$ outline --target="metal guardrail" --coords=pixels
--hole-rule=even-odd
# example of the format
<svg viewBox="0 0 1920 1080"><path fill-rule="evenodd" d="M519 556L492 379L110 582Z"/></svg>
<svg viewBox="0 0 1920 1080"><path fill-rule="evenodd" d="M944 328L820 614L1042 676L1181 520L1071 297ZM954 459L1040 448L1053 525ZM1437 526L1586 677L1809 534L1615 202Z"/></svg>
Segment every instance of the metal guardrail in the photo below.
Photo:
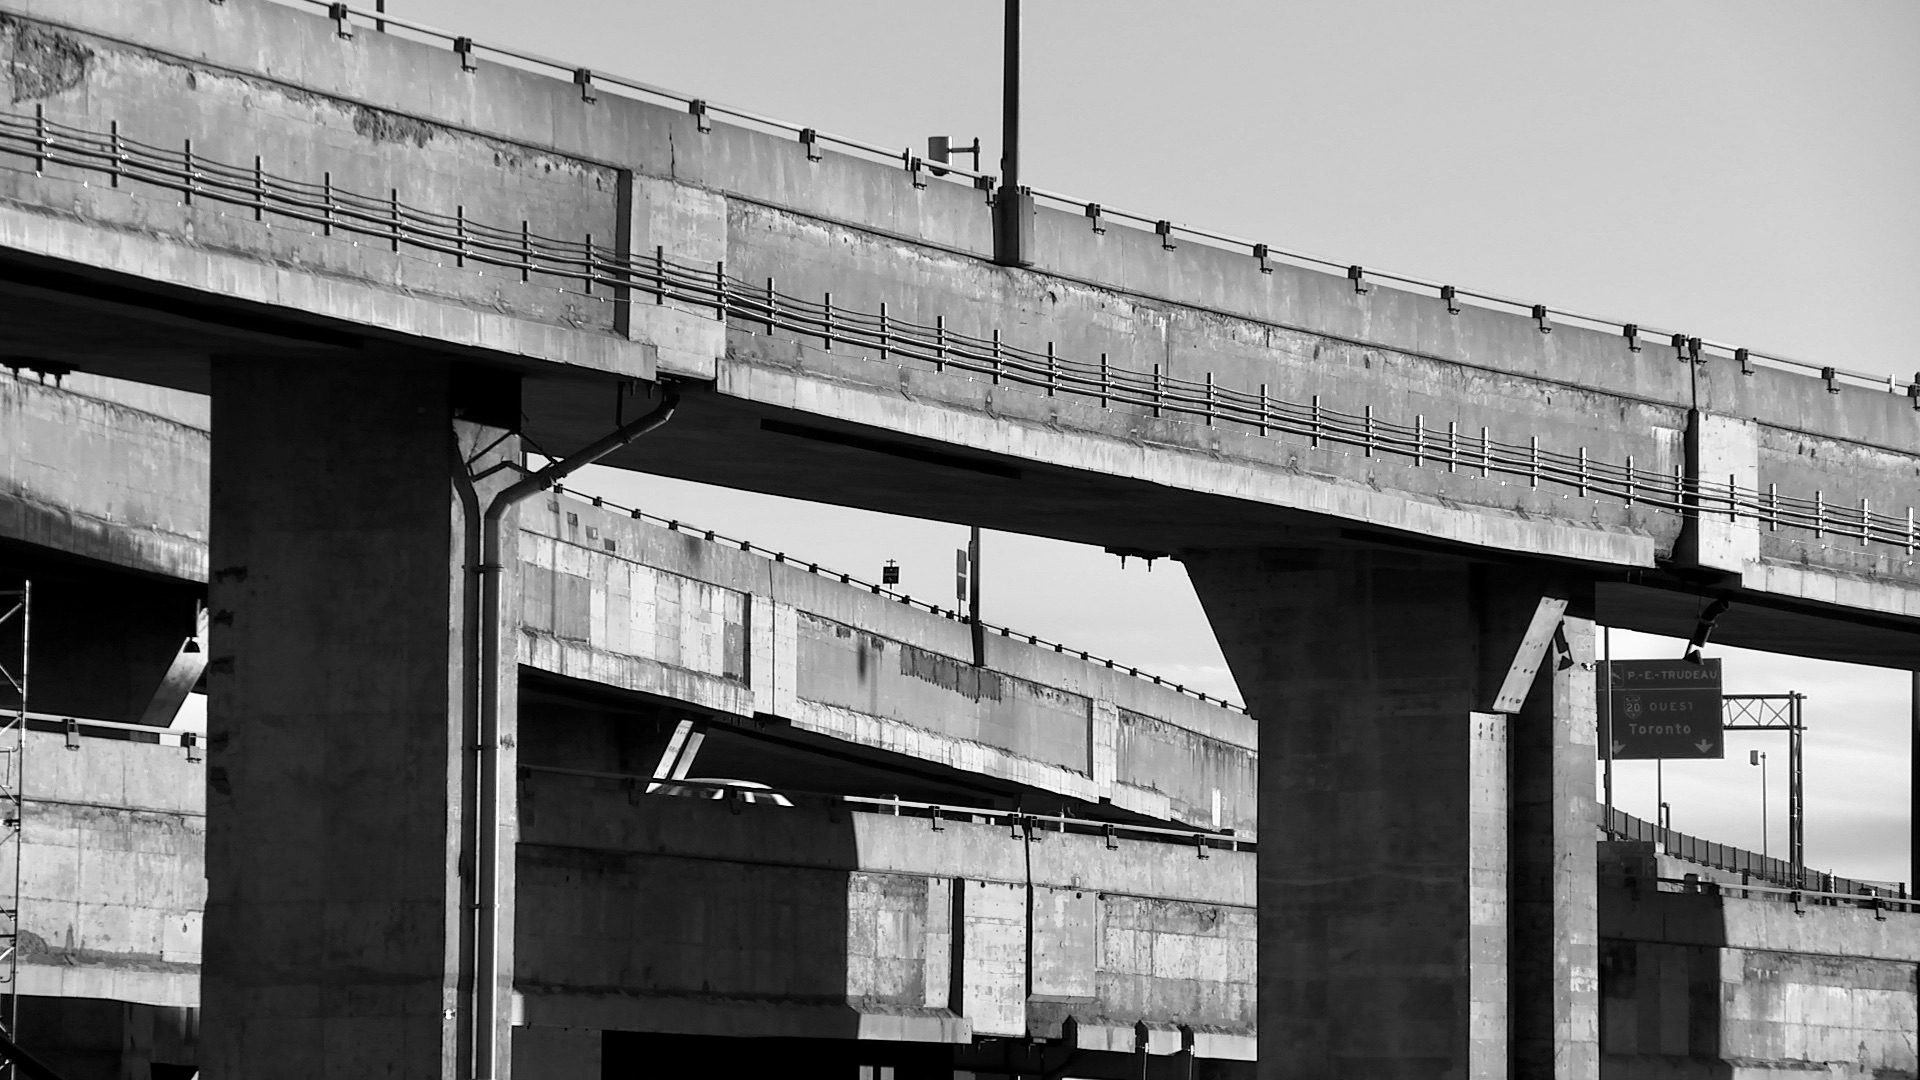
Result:
<svg viewBox="0 0 1920 1080"><path fill-rule="evenodd" d="M172 744L183 748L188 760L197 762L203 759L203 736L196 732L125 722L71 716L64 714L29 711L25 716L30 730L64 732L69 750L80 749L80 735L86 732L136 733L145 736L151 736L154 743L163 745Z"/></svg>
<svg viewBox="0 0 1920 1080"><path fill-rule="evenodd" d="M1606 833L1610 839L1655 843L1672 857L1707 867L1737 873L1776 887L1802 891L1816 887L1825 891L1845 895L1861 894L1898 898L1907 891L1898 883L1859 880L1811 869L1734 846L1716 843L1665 828L1616 809Z"/></svg>
<svg viewBox="0 0 1920 1080"><path fill-rule="evenodd" d="M1876 918L1884 921L1886 911L1920 913L1920 899L1862 891L1858 892L1780 887L1742 883L1720 882L1691 876L1678 879L1664 877L1656 879L1657 890L1664 892L1779 901L1793 904L1797 912L1804 913L1805 905L1866 908L1875 912Z"/></svg>
<svg viewBox="0 0 1920 1080"><path fill-rule="evenodd" d="M1895 378L1818 363L1693 335L1687 332L1574 311L1504 295L1454 286L1432 278L1367 268L1046 189L1022 187L1032 196L1084 214L1095 231L1104 231L1107 220L1122 221L1159 236L1169 249L1179 237L1246 254L1264 272L1277 260L1313 269L1330 269L1351 279L1357 292L1367 292L1372 281L1386 281L1433 293L1454 308L1462 301L1534 318L1545 333L1554 319L1620 333L1637 352L1640 338L1665 339L1689 361L1711 351L1737 361L1749 375L1754 361L1817 375L1836 388L1842 378L1863 387L1911 396L1920 409L1920 372L1903 388ZM381 13L370 13L330 0L281 0L291 5L324 9L343 38L352 36L355 21L425 42L450 47L466 71L475 71L476 57L485 54L524 69L569 80L580 87L583 99L592 102L601 86L684 107L706 131L713 116L722 116L742 126L793 136L816 161L820 144L903 166L923 187L925 172L956 175L977 189L994 190L997 175L942 162L935 166L908 150L898 151L863 140L821 132L817 129L621 76L599 72L516 48L485 43L419 22Z"/></svg>
<svg viewBox="0 0 1920 1080"><path fill-rule="evenodd" d="M647 521L715 543L721 543L821 577L832 579L952 621L967 623L965 613L915 599L910 595L785 553L675 519L661 517L597 496L588 496L557 484L553 490L598 508L619 511L634 520ZM1247 706L1197 690L1114 660L983 620L980 626L992 633L1121 672L1228 711L1247 714Z"/></svg>
<svg viewBox="0 0 1920 1080"><path fill-rule="evenodd" d="M991 824L1006 827L1014 838L1039 841L1045 833L1103 836L1111 849L1123 838L1194 846L1198 858L1208 858L1213 851L1256 852L1258 842L1235 835L1231 830L1216 831L1187 828L1152 826L1075 817L1062 812L1057 814L901 799L896 796L870 797L776 787L768 790L801 805L928 820L930 831L942 831L948 822ZM742 791L725 782L693 779L663 779L632 774L521 764L521 774L539 773L618 782L636 805L641 797L685 797L678 793L653 790L664 787L715 791L717 799L729 802L737 813L746 804Z"/></svg>
<svg viewBox="0 0 1920 1080"><path fill-rule="evenodd" d="M257 155L249 168L196 155L190 139L177 148L153 146L125 138L115 124L104 134L49 121L38 105L32 118L0 114L0 153L29 159L37 172L60 167L175 192L190 206L198 199L240 208L259 222L272 216L307 223L322 235L349 234L451 258L456 269L471 263L516 271L526 284L536 275L578 285L582 295L617 304L635 304L634 293L703 308L770 333L781 332L865 351L881 361L912 361L1042 393L1198 420L1210 427L1229 422L1263 436L1289 436L1313 446L1344 446L1454 473L1517 478L1536 489L1547 483L1582 498L1609 497L1661 511L1752 520L1771 530L1794 528L1901 548L1911 556L1920 545L1920 524L1911 505L1900 515L1873 510L1869 500L1835 505L1816 489L1812 498L1782 497L1773 483L1764 491L1641 467L1628 455L1623 462L1598 461L1584 448L1551 450L1535 435L1524 444L1493 439L1488 428L1463 432L1455 422L1431 425L1418 413L1410 424L1382 419L1367 405L1360 414L1272 396L1264 383L1255 391L1223 387L1208 372L1202 380L1174 378L1155 363L1148 372L1114 367L1103 352L1097 360L1065 357L1048 341L1043 350L1012 345L997 328L987 337L956 332L939 316L931 326L893 317L884 301L875 312L836 306L830 291L817 300L780 293L773 278L761 285L727 274L724 262L694 265L669 257L661 246L649 255L594 242L541 236L524 219L516 229L426 210L400 201L398 188L373 196L336 187L326 172L318 184L272 175ZM1911 390L1920 409L1920 383Z"/></svg>

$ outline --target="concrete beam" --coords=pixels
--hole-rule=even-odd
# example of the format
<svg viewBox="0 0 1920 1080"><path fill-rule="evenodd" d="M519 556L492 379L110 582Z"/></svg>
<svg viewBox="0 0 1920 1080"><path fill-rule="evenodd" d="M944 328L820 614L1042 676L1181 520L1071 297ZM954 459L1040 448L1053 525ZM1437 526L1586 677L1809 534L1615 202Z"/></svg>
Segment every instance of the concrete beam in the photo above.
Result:
<svg viewBox="0 0 1920 1080"><path fill-rule="evenodd" d="M204 419L197 425L104 397L121 389L90 379L92 394L37 381L32 377L0 372L0 431L6 431L6 452L0 455L0 539L146 574L190 582L205 581L206 561L209 444Z"/></svg>
<svg viewBox="0 0 1920 1080"><path fill-rule="evenodd" d="M1252 392L1414 429L1418 437L1348 445L1325 434L1279 436L1269 424L1186 416L993 378L942 378L925 363L754 327L744 308L726 329L725 360L702 297L636 305L630 288L578 297L522 268L407 263L407 251L217 214L210 205L141 206L95 186L69 211L68 175L20 176L18 255L242 301L241 310L454 348L515 365L543 359L593 378L645 377L654 361L751 406L992 456L1004 468L1104 483L1102 513L1062 515L1037 484L1027 500L995 500L1009 527L1130 545L1143 489L1170 508L1187 494L1252 528L1288 516L1542 557L1647 569L1670 556L1729 576L1712 585L1911 618L1920 601L1898 520L1920 443L1909 402L1890 394L1830 394L1820 381L1721 362L1685 363L1673 348L1504 315L1285 266L1264 274L1251 256L1119 229L1095 234L1072 208L1036 212L1036 270L992 266L988 209L976 190L943 183L922 187L903 172L610 95L588 102L572 84L495 66L469 73L447 53L388 34L340 39L329 21L253 1L158 15L153 0L92 0L80 6L14 0L87 58L57 80L32 76L29 87L57 122L139 122L149 142L191 139L208 160L262 160L396 198L401 176L417 209L501 215L539 204L554 236L612 235L628 253L650 241L702 275L707 265L872 316L884 302L901 325L944 317L954 332L1002 331L1008 343L1110 359L1115 369ZM1650 487L1688 476L1707 488L1688 509L1580 478L1480 475L1460 463L1460 441L1481 430L1508 444L1633 470ZM764 459L740 474L713 449L711 428L691 453L662 455L661 468L723 482L800 489ZM963 485L917 473L893 485L840 485L840 498L897 508L921 492L951 505ZM1721 473L1754 490L1727 535L1672 552L1685 521L1719 528L1713 486ZM534 417L539 436L575 431L589 410L577 401ZM1198 517L1160 539L1158 551L1221 542ZM1869 538L1847 524L1871 508L1883 515ZM119 40L125 26L142 26L142 49Z"/></svg>
<svg viewBox="0 0 1920 1080"><path fill-rule="evenodd" d="M70 743L64 733L30 729L24 737L31 766L26 770L21 851L20 993L43 997L90 998L168 1007L198 1006L203 911L206 903L204 769L177 746L89 737ZM13 880L15 848L0 850L0 873Z"/></svg>
<svg viewBox="0 0 1920 1080"><path fill-rule="evenodd" d="M1071 1016L1083 1047L1132 1049L1136 1021L1175 1037L1183 1024L1207 1035L1206 1056L1234 1059L1252 1055L1253 870L1251 854L1219 850L1202 862L1188 845L1048 832L1013 835L1004 824L948 820L936 831L926 819L799 807L739 806L661 795L630 798L618 782L535 771L527 780L522 839L521 994L527 1023L641 1031L954 1043L985 1036L1059 1035Z"/></svg>
<svg viewBox="0 0 1920 1080"><path fill-rule="evenodd" d="M924 762L1089 804L1108 802L1123 810L1210 828L1219 827L1254 834L1255 722L1246 715L1079 657L1006 637L988 636L985 667L973 667L967 626L842 582L797 560L776 561L570 499L552 496L525 511L521 661L533 668L587 683L638 692L722 714L779 725L782 732Z"/></svg>

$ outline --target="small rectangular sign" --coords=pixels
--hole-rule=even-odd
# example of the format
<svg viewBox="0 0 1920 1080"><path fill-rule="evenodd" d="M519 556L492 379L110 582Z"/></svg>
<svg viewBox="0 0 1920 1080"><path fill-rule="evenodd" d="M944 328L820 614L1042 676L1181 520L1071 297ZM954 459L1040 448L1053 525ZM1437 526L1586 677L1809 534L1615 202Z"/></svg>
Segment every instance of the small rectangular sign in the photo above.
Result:
<svg viewBox="0 0 1920 1080"><path fill-rule="evenodd" d="M1662 759L1667 758L1716 759L1724 757L1721 662L1715 658L1697 664L1682 660L1654 660L1614 661L1602 668L1610 668L1610 684L1600 686L1601 752L1604 757L1610 743L1614 760Z"/></svg>

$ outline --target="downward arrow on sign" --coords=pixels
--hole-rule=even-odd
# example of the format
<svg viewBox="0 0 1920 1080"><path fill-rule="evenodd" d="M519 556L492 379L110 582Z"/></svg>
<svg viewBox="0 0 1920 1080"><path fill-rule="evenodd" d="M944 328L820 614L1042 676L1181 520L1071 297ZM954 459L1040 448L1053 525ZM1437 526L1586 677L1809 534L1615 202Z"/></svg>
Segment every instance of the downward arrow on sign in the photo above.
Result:
<svg viewBox="0 0 1920 1080"><path fill-rule="evenodd" d="M1709 752L1715 744L1711 741L1702 739L1695 744L1696 748L1703 754Z"/></svg>
<svg viewBox="0 0 1920 1080"><path fill-rule="evenodd" d="M1612 752L1616 757L1623 752L1626 747L1626 744L1617 740L1613 740L1611 746Z"/></svg>

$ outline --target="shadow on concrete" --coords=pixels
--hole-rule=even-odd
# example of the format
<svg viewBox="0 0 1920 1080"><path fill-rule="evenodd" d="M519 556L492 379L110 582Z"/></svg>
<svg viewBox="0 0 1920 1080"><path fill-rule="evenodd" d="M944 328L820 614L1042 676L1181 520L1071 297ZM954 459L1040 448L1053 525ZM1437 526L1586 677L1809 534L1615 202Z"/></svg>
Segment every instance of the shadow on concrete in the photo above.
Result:
<svg viewBox="0 0 1920 1080"><path fill-rule="evenodd" d="M809 1045L858 1037L862 1015L853 1002L875 987L895 991L902 1007L923 1007L925 987L904 957L886 980L851 974L850 952L884 952L852 917L854 901L885 907L907 923L926 916L926 897L877 895L859 878L854 826L845 813L828 814L817 808L723 802L648 791L651 778L684 715L663 708L607 711L524 707L520 747L521 840L518 851L517 978L528 1023L646 1033L647 1037L748 1036L742 1055L772 1038L805 1039ZM701 752L690 773L766 782L761 775L733 776L724 757ZM794 1061L791 1051L771 1060Z"/></svg>

